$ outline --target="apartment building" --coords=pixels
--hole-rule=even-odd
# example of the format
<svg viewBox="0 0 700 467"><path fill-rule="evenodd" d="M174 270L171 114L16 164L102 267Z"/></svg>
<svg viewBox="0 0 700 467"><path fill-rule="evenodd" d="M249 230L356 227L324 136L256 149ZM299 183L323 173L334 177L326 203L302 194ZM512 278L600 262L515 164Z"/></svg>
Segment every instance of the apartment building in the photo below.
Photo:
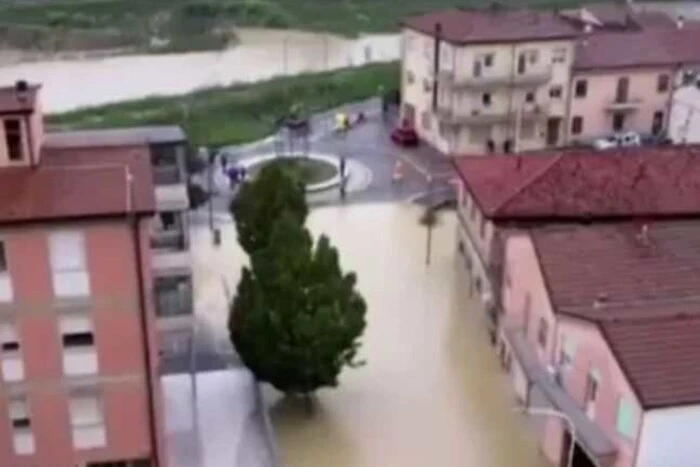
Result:
<svg viewBox="0 0 700 467"><path fill-rule="evenodd" d="M512 234L532 226L642 218L647 219L698 216L700 212L699 198L690 193L700 176L700 146L637 148L633 151L621 150L598 152L588 148L534 152L525 156L499 155L484 158L462 157L452 160L459 176L457 249L470 276L469 289L478 295L480 304L489 317L490 330L494 333L502 306L500 302L504 241Z"/></svg>
<svg viewBox="0 0 700 467"><path fill-rule="evenodd" d="M696 364L700 350L700 311L698 274L700 227L698 220L674 220L648 223L632 222L540 227L511 236L506 241L503 296L504 314L499 331L499 354L511 377L517 399L533 413L542 452L554 465L638 467L697 466L700 453L696 434L700 428L700 373ZM657 194L682 190L672 185Z"/></svg>
<svg viewBox="0 0 700 467"><path fill-rule="evenodd" d="M182 358L191 349L193 334L193 288L188 216L189 202L187 185L188 179L187 162L188 144L186 136L179 126L166 126L100 130L69 131L46 134L43 143L45 148L92 154L93 161L108 163L110 157L108 152L102 153L101 148L115 148L133 145L148 147L146 157L150 159L155 195L157 212L153 220L151 231L152 269L154 277L153 293L158 318L159 339L163 368L167 370L169 363Z"/></svg>
<svg viewBox="0 0 700 467"><path fill-rule="evenodd" d="M164 454L160 383L158 375L155 312L153 308L150 238L155 202L147 145L131 145L83 149L45 147L39 88L20 81L15 87L0 89L0 376L0 465L16 467L118 466L123 467L167 466Z"/></svg>
<svg viewBox="0 0 700 467"><path fill-rule="evenodd" d="M538 149L562 144L564 137L571 68L574 58L575 39L578 32L574 26L553 13L505 10L495 6L489 10L455 10L436 12L410 19L404 23L402 59L402 117L414 126L422 139L446 154L480 154Z"/></svg>

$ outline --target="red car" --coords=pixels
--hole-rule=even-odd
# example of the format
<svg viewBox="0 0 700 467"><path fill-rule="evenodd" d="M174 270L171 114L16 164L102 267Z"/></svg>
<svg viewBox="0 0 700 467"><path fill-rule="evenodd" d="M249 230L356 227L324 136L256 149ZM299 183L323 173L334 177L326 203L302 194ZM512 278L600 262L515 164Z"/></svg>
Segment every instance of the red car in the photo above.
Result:
<svg viewBox="0 0 700 467"><path fill-rule="evenodd" d="M419 139L417 134L415 130L411 127L406 125L401 126L396 128L391 132L390 136L392 141L396 144L403 147L416 147L419 143Z"/></svg>

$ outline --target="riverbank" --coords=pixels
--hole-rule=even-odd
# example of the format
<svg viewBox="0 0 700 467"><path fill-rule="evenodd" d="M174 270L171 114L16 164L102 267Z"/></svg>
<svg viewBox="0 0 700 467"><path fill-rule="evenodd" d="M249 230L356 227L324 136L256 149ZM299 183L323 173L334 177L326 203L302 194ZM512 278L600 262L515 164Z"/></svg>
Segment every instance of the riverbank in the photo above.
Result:
<svg viewBox="0 0 700 467"><path fill-rule="evenodd" d="M239 144L259 140L273 133L278 119L287 113L294 104L301 104L308 113L319 112L351 102L363 100L377 95L380 86L386 90L398 88L400 75L397 63L385 63L321 73L310 73L289 77L282 77L259 83L211 88L183 95L149 98L83 109L65 113L48 115L48 124L54 127L64 129L120 127L167 124L180 124L185 128L193 144L217 147L230 144Z"/></svg>
<svg viewBox="0 0 700 467"><path fill-rule="evenodd" d="M353 37L363 33L398 32L398 24L407 17L430 10L448 7L477 7L486 5L486 0L433 0L428 4L423 0L357 0L351 1L329 0L321 2L314 0L54 0L50 2L11 2L0 5L0 47L57 52L66 50L131 49L131 53L148 51L159 52L202 50L219 50L236 42L236 29L242 27L290 29L330 33ZM527 6L538 8L562 8L582 3L582 0L503 0L504 5Z"/></svg>

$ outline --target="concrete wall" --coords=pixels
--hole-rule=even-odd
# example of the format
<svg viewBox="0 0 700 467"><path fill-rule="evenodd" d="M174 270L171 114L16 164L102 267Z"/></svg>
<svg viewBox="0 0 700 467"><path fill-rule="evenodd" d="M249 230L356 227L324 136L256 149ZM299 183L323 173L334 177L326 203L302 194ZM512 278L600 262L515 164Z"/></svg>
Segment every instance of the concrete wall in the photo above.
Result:
<svg viewBox="0 0 700 467"><path fill-rule="evenodd" d="M73 223L67 226L42 224L27 228L14 228L1 231L0 236L4 242L15 299L13 303L4 306L2 318L15 322L25 369L25 380L12 386L20 394L26 395L30 409L31 426L36 440L35 455L17 456L13 454L7 410L0 410L0 465L58 467L90 461L103 461L149 457L151 450L148 427L147 397L139 310L137 278L131 232L125 221L112 221ZM80 382L63 374L61 358L63 352L58 322L60 314L67 312L54 297L49 261L48 236L50 230L61 227L82 230L85 234L86 260L90 279L90 297L79 309L85 309L92 320L98 359L99 373L86 379L91 387L99 388L102 399L107 442L106 447L79 451L73 449L68 406L69 388L81 388ZM149 275L148 222L145 218L140 227L144 272ZM154 370L157 360L153 309L149 295L147 302L152 346L151 359ZM154 386L157 395L156 406L160 409L159 384L156 379ZM0 403L5 403L7 391L3 391ZM150 294L151 287L149 282L144 289ZM77 309L73 305L68 311Z"/></svg>
<svg viewBox="0 0 700 467"><path fill-rule="evenodd" d="M570 141L587 141L613 134L613 112L605 108L615 100L618 80L623 77L629 77L629 101L639 100L637 107L633 110L625 111L624 131L633 131L643 134L651 134L654 112L662 111L664 116L664 123L668 121L669 106L674 74L672 68L655 68L653 69L624 69L607 72L575 72L569 90L571 102L570 114L566 128ZM575 116L583 116L583 131L577 135L571 134L571 122ZM587 80L587 96L582 98L576 98L574 91L578 80ZM668 90L664 92L657 92L657 84L658 76L663 74L669 75L669 83Z"/></svg>
<svg viewBox="0 0 700 467"><path fill-rule="evenodd" d="M700 424L700 404L691 406L651 410L644 414L642 431L640 435L639 450L636 465L638 467L695 466L700 459L700 443L698 443L698 428Z"/></svg>

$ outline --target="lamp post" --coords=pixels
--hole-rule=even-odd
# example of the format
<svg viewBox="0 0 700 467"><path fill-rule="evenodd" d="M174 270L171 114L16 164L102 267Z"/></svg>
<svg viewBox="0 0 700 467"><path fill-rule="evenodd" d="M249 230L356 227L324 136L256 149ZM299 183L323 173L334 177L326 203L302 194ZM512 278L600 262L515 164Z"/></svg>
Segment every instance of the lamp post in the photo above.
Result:
<svg viewBox="0 0 700 467"><path fill-rule="evenodd" d="M560 418L566 421L569 426L569 430L571 434L571 441L568 454L567 467L572 467L573 463L574 451L576 443L576 438L575 425L569 416L562 412L553 409L545 408L523 407L517 407L513 410L517 412L524 413L535 416L544 416Z"/></svg>

